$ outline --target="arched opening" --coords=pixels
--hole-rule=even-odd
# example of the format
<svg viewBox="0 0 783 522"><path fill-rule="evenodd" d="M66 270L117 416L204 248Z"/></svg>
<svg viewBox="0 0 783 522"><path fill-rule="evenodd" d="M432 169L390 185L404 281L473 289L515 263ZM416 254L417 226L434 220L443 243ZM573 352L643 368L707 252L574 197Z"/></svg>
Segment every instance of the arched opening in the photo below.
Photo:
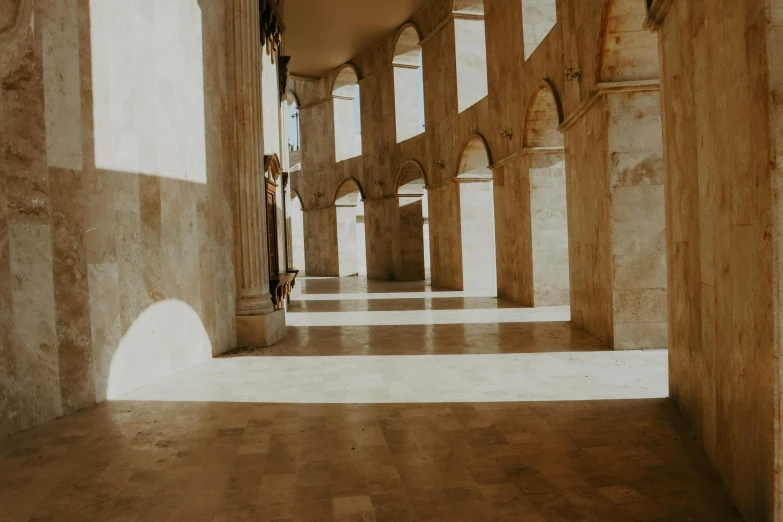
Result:
<svg viewBox="0 0 783 522"><path fill-rule="evenodd" d="M396 135L398 143L418 135L424 132L424 94L422 60L419 34L416 28L409 24L403 28L398 37L394 52L393 62L394 79Z"/></svg>
<svg viewBox="0 0 783 522"><path fill-rule="evenodd" d="M555 306L568 305L570 301L567 212L565 156L563 147L564 138L558 127L562 119L557 98L548 83L543 83L532 96L527 107L523 139L528 152L526 156L529 171L532 251L533 255L534 306Z"/></svg>
<svg viewBox="0 0 783 522"><path fill-rule="evenodd" d="M398 176L396 190L398 205L398 215L400 235L400 267L398 271L398 280L407 281L418 281L427 279L430 269L429 236L429 225L425 175L421 165L415 161L409 161L402 168Z"/></svg>
<svg viewBox="0 0 783 522"><path fill-rule="evenodd" d="M479 136L473 136L467 141L462 150L457 175L459 191L459 202L462 252L462 286L464 290L485 291L494 294L497 290L494 211L494 195L490 156L485 141Z"/></svg>
<svg viewBox="0 0 783 522"><path fill-rule="evenodd" d="M339 162L348 159L361 155L361 122L360 97L358 79L355 69L351 65L346 65L339 72L334 81L332 91L334 114L334 126L335 160Z"/></svg>
<svg viewBox="0 0 783 522"><path fill-rule="evenodd" d="M295 95L290 91L286 91L286 110L287 124L286 126L288 135L287 139L289 155L289 172L295 172L301 170L301 142L299 105Z"/></svg>
<svg viewBox="0 0 783 522"><path fill-rule="evenodd" d="M335 194L334 203L336 210L337 240L338 261L339 267L338 273L340 277L359 275L366 275L366 250L364 232L364 205L362 201L364 194L356 179L350 178L341 183Z"/></svg>
<svg viewBox="0 0 783 522"><path fill-rule="evenodd" d="M453 7L455 42L458 106L458 112L462 112L477 103L488 95L486 48L484 16L484 5L482 0L454 0Z"/></svg>
<svg viewBox="0 0 783 522"><path fill-rule="evenodd" d="M304 239L304 219L303 206L301 198L293 189L290 193L290 214L288 218L289 221L287 229L290 236L290 255L289 257L292 267L298 269L304 276L305 261L304 252L305 254Z"/></svg>
<svg viewBox="0 0 783 522"><path fill-rule="evenodd" d="M553 90L547 81L532 94L527 106L524 125L524 143L526 147L564 147L564 135L559 129L562 118L561 109Z"/></svg>
<svg viewBox="0 0 783 522"><path fill-rule="evenodd" d="M523 32L525 61L529 58L549 33L555 25L557 21L556 6L556 0L522 0Z"/></svg>

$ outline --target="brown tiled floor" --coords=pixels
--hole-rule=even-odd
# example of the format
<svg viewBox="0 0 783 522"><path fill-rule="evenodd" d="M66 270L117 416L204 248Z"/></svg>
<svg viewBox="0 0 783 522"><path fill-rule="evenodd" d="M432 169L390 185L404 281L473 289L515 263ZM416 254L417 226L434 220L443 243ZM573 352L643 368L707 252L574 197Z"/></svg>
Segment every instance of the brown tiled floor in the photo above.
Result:
<svg viewBox="0 0 783 522"><path fill-rule="evenodd" d="M143 401L113 401L0 442L0 521L193 521L216 522L263 520L354 521L545 521L550 522L719 521L740 520L706 458L667 399L566 402L397 404L283 404ZM605 349L595 338L569 323L506 323L495 324L289 328L289 339L262 355L352 355L502 353ZM370 283L356 277L348 280L305 280L303 285L309 293L334 294L334 300L299 302L291 311L368 310L373 300L350 294L425 291L421 284ZM392 310L429 306L501 308L510 304L487 298L428 297L422 299L377 299Z"/></svg>
<svg viewBox="0 0 783 522"><path fill-rule="evenodd" d="M739 520L704 455L666 400L509 404L279 405L222 403L112 402L14 437L0 446L0 521L247 521L251 520L374 521L436 520L441 521L718 521Z"/></svg>

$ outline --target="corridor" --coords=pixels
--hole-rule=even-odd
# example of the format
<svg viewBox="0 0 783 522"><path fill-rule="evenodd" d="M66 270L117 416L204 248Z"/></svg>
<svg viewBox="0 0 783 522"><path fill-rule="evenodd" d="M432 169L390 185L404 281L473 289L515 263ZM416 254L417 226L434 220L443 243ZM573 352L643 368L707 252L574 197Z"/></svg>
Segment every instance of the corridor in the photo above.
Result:
<svg viewBox="0 0 783 522"><path fill-rule="evenodd" d="M568 321L568 307L530 309L476 292L440 291L425 283L377 282L355 277L338 279L300 278L289 308L287 338L266 350L239 349L78 413L13 436L0 443L0 521L233 521L254 520L369 521L439 520L444 521L720 521L740 520L699 443L691 436L668 396L666 351L608 351L596 338Z"/></svg>

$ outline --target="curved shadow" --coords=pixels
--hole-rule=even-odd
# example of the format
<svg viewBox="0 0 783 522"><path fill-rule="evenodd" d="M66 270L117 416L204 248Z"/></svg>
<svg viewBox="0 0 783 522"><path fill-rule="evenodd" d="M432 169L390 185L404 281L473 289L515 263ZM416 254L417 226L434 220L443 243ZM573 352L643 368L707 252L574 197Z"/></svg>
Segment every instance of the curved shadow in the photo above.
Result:
<svg viewBox="0 0 783 522"><path fill-rule="evenodd" d="M105 353L110 359L108 371L99 373L100 377L96 377L96 392L100 400L112 399L137 388L144 386L208 360L212 359L212 343L198 313L187 303L174 299L168 299L154 304L145 309L134 322L111 354Z"/></svg>

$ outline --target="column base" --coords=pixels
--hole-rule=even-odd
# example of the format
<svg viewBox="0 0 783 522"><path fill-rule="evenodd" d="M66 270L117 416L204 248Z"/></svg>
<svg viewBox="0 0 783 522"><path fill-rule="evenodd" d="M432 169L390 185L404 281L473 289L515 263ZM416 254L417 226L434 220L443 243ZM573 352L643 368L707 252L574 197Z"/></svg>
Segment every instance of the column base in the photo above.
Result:
<svg viewBox="0 0 783 522"><path fill-rule="evenodd" d="M265 315L239 316L236 317L236 326L237 348L262 347L266 347L274 344L286 337L286 331L285 310L281 309Z"/></svg>

